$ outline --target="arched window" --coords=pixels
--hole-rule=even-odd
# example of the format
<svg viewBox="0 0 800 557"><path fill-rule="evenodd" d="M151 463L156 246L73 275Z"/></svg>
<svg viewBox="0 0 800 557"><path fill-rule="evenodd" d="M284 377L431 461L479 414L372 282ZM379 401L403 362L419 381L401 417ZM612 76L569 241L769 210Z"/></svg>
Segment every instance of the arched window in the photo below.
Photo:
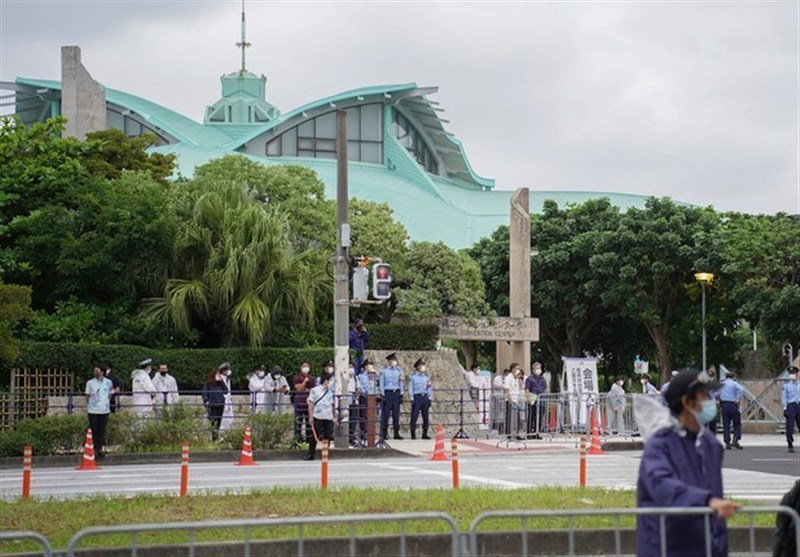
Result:
<svg viewBox="0 0 800 557"><path fill-rule="evenodd" d="M336 112L332 111L306 120L300 124L285 131L268 142L265 148L267 156L326 158L332 159L336 157ZM348 160L379 164L383 164L383 128L382 105L375 103L346 108L347 120Z"/></svg>
<svg viewBox="0 0 800 557"><path fill-rule="evenodd" d="M428 172L434 174L438 174L438 164L433 151L426 143L421 135L409 120L393 107L392 109L391 134L398 139L401 143L414 157L421 166Z"/></svg>

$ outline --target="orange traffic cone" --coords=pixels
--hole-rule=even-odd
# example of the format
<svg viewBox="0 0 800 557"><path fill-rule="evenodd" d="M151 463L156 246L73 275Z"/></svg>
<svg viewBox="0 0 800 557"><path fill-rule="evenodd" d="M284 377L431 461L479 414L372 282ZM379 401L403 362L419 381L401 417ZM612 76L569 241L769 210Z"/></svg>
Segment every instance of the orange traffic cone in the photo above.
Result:
<svg viewBox="0 0 800 557"><path fill-rule="evenodd" d="M595 409L592 407L591 414L591 445L588 454L591 455L606 455L605 451L602 449L601 438L597 421L595 417Z"/></svg>
<svg viewBox="0 0 800 557"><path fill-rule="evenodd" d="M241 466L248 466L257 465L253 457L251 435L251 427L246 427L244 434L243 444L240 459L236 465Z"/></svg>
<svg viewBox="0 0 800 557"><path fill-rule="evenodd" d="M435 441L434 452L429 461L450 461L446 455L445 450L445 445L443 427L440 423L437 426L437 432Z"/></svg>
<svg viewBox="0 0 800 557"><path fill-rule="evenodd" d="M80 466L75 469L79 470L95 470L100 468L96 464L94 451L92 430L89 428L86 435L83 454Z"/></svg>

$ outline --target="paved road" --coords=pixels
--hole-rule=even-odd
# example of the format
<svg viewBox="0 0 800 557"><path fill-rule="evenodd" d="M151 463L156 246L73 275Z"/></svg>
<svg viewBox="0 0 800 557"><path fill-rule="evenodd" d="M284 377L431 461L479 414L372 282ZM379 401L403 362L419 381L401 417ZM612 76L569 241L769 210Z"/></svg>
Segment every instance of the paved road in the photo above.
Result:
<svg viewBox="0 0 800 557"><path fill-rule="evenodd" d="M579 461L577 452L568 445L536 446L525 451L500 451L493 445L486 450L465 446L460 462L460 480L463 487L475 486L511 488L553 485L573 486L577 484ZM72 468L34 468L32 484L32 496L66 499L100 493L119 496L130 496L141 493L177 493L181 468L176 464L163 465L125 465L107 466L97 471L77 471ZM741 451L727 451L723 478L728 496L760 504L776 504L800 474L800 461L777 446L753 446ZM404 457L336 460L330 462L329 479L331 487L352 486L368 486L406 489L412 486L423 488L449 488L451 484L451 466L449 462L430 462L425 455ZM262 462L256 467L239 467L229 463L199 463L190 465L189 492L241 491L256 488L316 486L320 473L320 461ZM635 489L640 452L621 452L588 458L588 485L593 486L626 489ZM18 497L21 489L21 470L0 470L0 497L7 500Z"/></svg>

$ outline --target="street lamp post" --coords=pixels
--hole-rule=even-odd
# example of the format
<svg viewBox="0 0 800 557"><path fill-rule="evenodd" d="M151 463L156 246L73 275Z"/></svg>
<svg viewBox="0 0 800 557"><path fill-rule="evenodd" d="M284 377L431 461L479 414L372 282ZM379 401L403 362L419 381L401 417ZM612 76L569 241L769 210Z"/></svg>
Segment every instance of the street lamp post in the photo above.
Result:
<svg viewBox="0 0 800 557"><path fill-rule="evenodd" d="M712 281L714 277L713 273L699 272L694 275L696 280L701 283L702 299L701 305L702 309L702 370L707 370L707 353L706 330L706 285Z"/></svg>

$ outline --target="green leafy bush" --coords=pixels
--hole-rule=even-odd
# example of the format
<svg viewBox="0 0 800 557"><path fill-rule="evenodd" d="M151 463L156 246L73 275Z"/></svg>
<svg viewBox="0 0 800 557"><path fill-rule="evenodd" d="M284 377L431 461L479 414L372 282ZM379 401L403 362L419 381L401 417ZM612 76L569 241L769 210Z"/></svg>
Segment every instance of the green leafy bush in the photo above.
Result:
<svg viewBox="0 0 800 557"><path fill-rule="evenodd" d="M180 404L162 407L159 418L138 421L134 428L135 432L128 444L123 447L124 452L136 452L173 451L180 447L183 442L188 442L191 447L204 448L209 446L211 433L210 426L203 410L199 408L187 406Z"/></svg>
<svg viewBox="0 0 800 557"><path fill-rule="evenodd" d="M438 326L434 324L424 325L389 324L367 324L370 335L368 349L377 350L434 350L439 332Z"/></svg>
<svg viewBox="0 0 800 557"><path fill-rule="evenodd" d="M79 453L83 446L85 439L86 431L89 425L87 415L71 415L49 416L32 419L26 419L19 422L14 430L0 433L0 456L22 456L24 445L32 445L34 455L69 454Z"/></svg>
<svg viewBox="0 0 800 557"><path fill-rule="evenodd" d="M270 414L255 414L249 416L241 426L235 427L222 432L220 440L220 447L231 450L239 450L242 446L245 427L250 425L252 446L254 450L262 450L287 448L292 440L293 436L293 424L294 416L290 414Z"/></svg>

